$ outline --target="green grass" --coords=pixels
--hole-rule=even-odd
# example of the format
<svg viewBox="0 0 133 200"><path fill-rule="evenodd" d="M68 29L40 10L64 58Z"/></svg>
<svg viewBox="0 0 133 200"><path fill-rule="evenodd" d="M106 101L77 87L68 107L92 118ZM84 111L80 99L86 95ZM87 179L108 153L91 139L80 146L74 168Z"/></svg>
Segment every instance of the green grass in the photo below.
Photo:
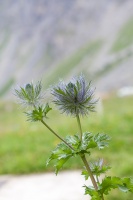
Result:
<svg viewBox="0 0 133 200"><path fill-rule="evenodd" d="M88 44L87 44L79 49L75 52L68 58L64 60L56 67L54 71L53 70L51 75L50 73L49 79L48 77L46 81L45 82L45 86L51 85L49 84L56 82L61 76L62 78L66 77L67 74L70 73L71 70L75 68L73 67L77 67L77 66L85 57L90 56L92 57L95 53L99 50L103 43L101 40L95 40L97 41L93 41Z"/></svg>
<svg viewBox="0 0 133 200"><path fill-rule="evenodd" d="M132 44L133 44L133 18L130 19L130 20L125 23L127 24L124 24L119 33L118 34L118 35L115 42L112 47L111 52L117 52L127 47Z"/></svg>
<svg viewBox="0 0 133 200"><path fill-rule="evenodd" d="M27 122L25 116L22 112L17 106L10 103L6 104L0 103L0 108L0 174L13 174L36 173L44 172L53 170L52 164L49 166L47 168L45 164L51 150L58 144L59 140L46 129L42 124L38 123L33 123ZM123 98L119 98L113 97L103 101L103 112L92 113L89 117L81 120L83 128L83 131L89 131L94 133L101 132L107 133L112 137L109 148L100 152L97 150L92 154L92 158L97 158L102 157L105 159L105 163L109 163L112 167L112 168L109 174L123 177L128 176L133 177L133 158L132 160L133 152L133 108L132 104L133 100L133 97ZM57 131L63 137L69 134L74 134L78 132L75 119L70 117L60 115L58 112L52 111L49 114L48 124L51 124L53 129ZM82 169L82 162L76 158L70 160L64 167L64 169ZM113 192L113 196L109 198L115 200L119 199L123 200L128 199L132 199L131 195L124 196L126 195L117 192Z"/></svg>

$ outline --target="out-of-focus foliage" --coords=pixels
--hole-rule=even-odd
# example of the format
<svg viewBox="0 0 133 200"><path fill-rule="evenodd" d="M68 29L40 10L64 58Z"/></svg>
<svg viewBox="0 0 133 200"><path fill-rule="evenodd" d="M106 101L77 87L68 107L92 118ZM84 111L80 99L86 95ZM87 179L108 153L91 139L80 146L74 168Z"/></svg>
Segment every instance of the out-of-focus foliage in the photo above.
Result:
<svg viewBox="0 0 133 200"><path fill-rule="evenodd" d="M28 173L48 171L54 169L50 163L49 167L46 167L45 163L48 158L49 151L56 146L60 142L51 133L40 124L36 123L32 123L26 122L26 116L21 112L20 108L16 109L16 105L9 103L1 103L0 106L0 159L0 174L13 173L17 174L24 173ZM98 111L98 113L92 113L90 117L82 121L84 131L88 130L95 133L100 132L109 133L112 139L109 148L106 148L106 151L96 152L94 156L98 157L104 157L104 163L108 165L109 164L112 166L111 175L114 175L123 177L128 176L132 177L132 160L133 150L132 146L133 142L133 117L132 115L133 111L133 107L131 106L133 101L133 97L129 97L121 98L112 97L102 101L103 110L102 112ZM65 116L61 117L59 113L53 111L49 113L49 122L57 131L61 133L62 137L65 137L69 133L74 134L79 131L75 129L76 121L72 118L70 118ZM68 169L72 168L74 169L78 169L82 167L82 162L75 158L74 162L72 159L64 166L64 169ZM123 194L114 192L110 198L114 200L125 200L126 196ZM129 193L129 199L132 199L132 197ZM120 163L120 167L118 167L118 163ZM70 126L66 126L67 123Z"/></svg>

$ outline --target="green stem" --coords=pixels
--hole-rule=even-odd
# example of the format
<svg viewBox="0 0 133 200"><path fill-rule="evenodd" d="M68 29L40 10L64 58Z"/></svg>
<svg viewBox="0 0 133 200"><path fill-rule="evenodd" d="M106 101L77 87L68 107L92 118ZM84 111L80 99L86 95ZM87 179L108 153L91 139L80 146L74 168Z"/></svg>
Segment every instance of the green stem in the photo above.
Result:
<svg viewBox="0 0 133 200"><path fill-rule="evenodd" d="M75 149L71 146L62 138L54 131L42 120L41 121L53 134L63 142L71 149L73 150Z"/></svg>
<svg viewBox="0 0 133 200"><path fill-rule="evenodd" d="M93 185L96 191L97 189L98 191L98 187L95 179L89 165L84 154L80 156L82 157L81 158L83 162L85 165L86 169L88 172Z"/></svg>
<svg viewBox="0 0 133 200"><path fill-rule="evenodd" d="M82 142L82 129L80 119L78 113L77 116L76 116L79 129L80 133L81 140Z"/></svg>
<svg viewBox="0 0 133 200"><path fill-rule="evenodd" d="M96 181L91 170L89 165L84 154L80 156L82 157L81 158L83 162L85 165L86 169L88 172L93 185L96 191L98 190L98 186ZM104 200L103 194L101 198L103 200Z"/></svg>
<svg viewBox="0 0 133 200"><path fill-rule="evenodd" d="M85 154L83 154L82 153L81 158L86 168L86 170L87 170L93 185L96 191L98 190L98 186L93 174L88 163L86 159ZM82 129L79 115L77 114L76 118L77 118L78 125L80 133L81 139L81 143L82 141L82 137L83 133L82 135ZM104 200L104 199L103 195L102 198L101 196L102 200Z"/></svg>
<svg viewBox="0 0 133 200"><path fill-rule="evenodd" d="M96 190L98 190L98 187L94 177L88 163L86 159L85 154L81 155L81 158L84 163L87 170L89 174L93 185ZM82 140L82 129L80 121L79 115L77 115L77 120L79 128L79 129L81 136L81 142Z"/></svg>

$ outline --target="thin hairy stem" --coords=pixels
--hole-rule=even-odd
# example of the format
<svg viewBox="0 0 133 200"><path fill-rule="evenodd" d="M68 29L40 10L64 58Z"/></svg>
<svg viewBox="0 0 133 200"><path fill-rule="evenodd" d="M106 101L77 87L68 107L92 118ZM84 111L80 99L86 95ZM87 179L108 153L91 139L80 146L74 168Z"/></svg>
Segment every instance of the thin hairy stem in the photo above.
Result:
<svg viewBox="0 0 133 200"><path fill-rule="evenodd" d="M83 162L85 165L86 169L88 172L93 185L96 191L97 189L98 191L98 186L96 181L91 170L89 165L86 159L85 154L84 154L80 156L82 157L81 158ZM78 125L80 133L81 139L82 142L82 129L79 115L77 113L77 117L76 115L77 119ZM103 200L104 200L103 196L102 199Z"/></svg>
<svg viewBox="0 0 133 200"><path fill-rule="evenodd" d="M98 191L98 187L95 179L89 165L84 154L80 156L82 157L81 158L83 162L85 165L86 169L88 172L93 185L96 191L97 189Z"/></svg>
<svg viewBox="0 0 133 200"><path fill-rule="evenodd" d="M82 142L82 129L80 119L79 115L77 113L77 116L76 116L79 129L80 133L81 140Z"/></svg>
<svg viewBox="0 0 133 200"><path fill-rule="evenodd" d="M73 150L75 149L71 146L62 138L53 130L42 120L41 121L53 134L63 142L71 149Z"/></svg>
<svg viewBox="0 0 133 200"><path fill-rule="evenodd" d="M85 166L87 171L88 171L90 178L95 189L96 190L98 190L98 186L93 174L88 163L86 159L85 154L84 154L80 156L82 157L81 158ZM101 199L104 200L104 198L102 195ZM99 180L98 179L98 181L99 181Z"/></svg>

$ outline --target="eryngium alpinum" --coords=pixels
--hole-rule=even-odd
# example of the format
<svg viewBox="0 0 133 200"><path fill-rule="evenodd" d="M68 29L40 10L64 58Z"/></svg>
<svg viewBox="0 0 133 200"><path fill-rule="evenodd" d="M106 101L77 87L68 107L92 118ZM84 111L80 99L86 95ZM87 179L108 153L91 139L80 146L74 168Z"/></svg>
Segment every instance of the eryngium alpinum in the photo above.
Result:
<svg viewBox="0 0 133 200"><path fill-rule="evenodd" d="M89 113L94 111L95 105L97 101L94 97L94 91L95 89L91 87L91 82L87 83L84 76L82 75L79 76L74 78L67 84L66 84L62 81L60 81L58 85L53 87L51 90L51 93L54 97L54 102L62 112L63 113L69 114L73 116L82 115L80 116L88 115Z"/></svg>
<svg viewBox="0 0 133 200"><path fill-rule="evenodd" d="M25 85L27 86L23 87L18 88L20 89L15 89L15 93L19 100L22 105L27 106L32 106L34 107L39 105L42 98L42 87L41 82L39 82L35 85L32 83L29 84L29 83Z"/></svg>

